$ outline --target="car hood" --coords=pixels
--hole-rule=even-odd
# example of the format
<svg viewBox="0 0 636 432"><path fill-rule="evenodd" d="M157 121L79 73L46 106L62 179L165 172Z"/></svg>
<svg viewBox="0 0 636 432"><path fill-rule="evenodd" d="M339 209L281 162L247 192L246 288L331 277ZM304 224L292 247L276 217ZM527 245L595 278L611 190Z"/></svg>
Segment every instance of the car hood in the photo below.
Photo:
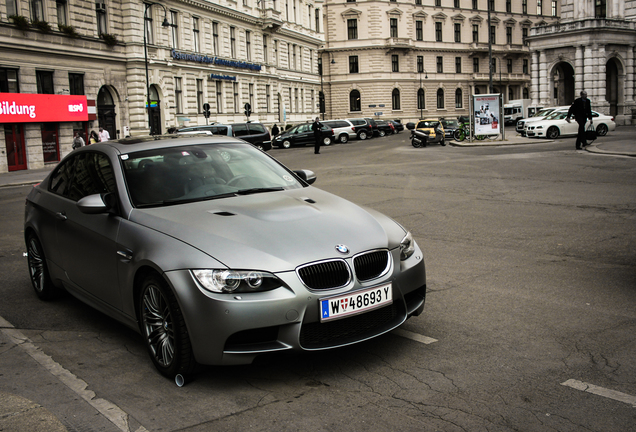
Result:
<svg viewBox="0 0 636 432"><path fill-rule="evenodd" d="M334 257L347 257L363 251L379 248L397 248L405 233L404 229L394 221L378 212L360 207L346 200L313 187L307 187L302 189L289 190L147 209L134 209L130 216L130 220L180 240L206 253L229 268L265 270L275 272L291 270L302 264ZM334 247L341 244L346 245L351 252L346 255L339 254Z"/></svg>

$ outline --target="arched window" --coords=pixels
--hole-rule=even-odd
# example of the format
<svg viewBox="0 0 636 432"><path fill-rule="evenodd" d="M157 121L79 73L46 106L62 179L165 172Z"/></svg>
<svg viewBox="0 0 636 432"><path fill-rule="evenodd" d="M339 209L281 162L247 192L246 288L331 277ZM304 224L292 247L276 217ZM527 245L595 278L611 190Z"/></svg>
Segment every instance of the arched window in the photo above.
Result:
<svg viewBox="0 0 636 432"><path fill-rule="evenodd" d="M529 91L527 87L523 88L523 99L529 99Z"/></svg>
<svg viewBox="0 0 636 432"><path fill-rule="evenodd" d="M510 87L508 91L508 99L509 101L514 99L514 91L512 87Z"/></svg>
<svg viewBox="0 0 636 432"><path fill-rule="evenodd" d="M463 94L461 89L459 88L457 88L455 94L455 107L458 108L463 108Z"/></svg>
<svg viewBox="0 0 636 432"><path fill-rule="evenodd" d="M400 104L400 93L399 89L395 88L392 92L392 109L395 110L399 110L401 109Z"/></svg>
<svg viewBox="0 0 636 432"><path fill-rule="evenodd" d="M444 107L444 90L440 88L440 89L437 90L437 108L439 109L443 109Z"/></svg>
<svg viewBox="0 0 636 432"><path fill-rule="evenodd" d="M425 109L425 93L423 89L421 88L420 88L417 93L417 109L421 109L419 110Z"/></svg>
<svg viewBox="0 0 636 432"><path fill-rule="evenodd" d="M357 90L352 90L350 93L350 111L361 111L361 103L360 92Z"/></svg>

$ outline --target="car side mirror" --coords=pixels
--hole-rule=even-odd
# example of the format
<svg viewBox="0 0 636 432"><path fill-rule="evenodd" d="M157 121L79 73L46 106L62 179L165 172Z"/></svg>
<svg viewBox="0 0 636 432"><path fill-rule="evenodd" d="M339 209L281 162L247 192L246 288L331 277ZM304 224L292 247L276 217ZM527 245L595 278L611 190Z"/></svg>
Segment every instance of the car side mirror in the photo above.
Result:
<svg viewBox="0 0 636 432"><path fill-rule="evenodd" d="M316 180L317 179L316 175L313 171L307 170L297 170L293 172L304 181L308 184L313 184Z"/></svg>
<svg viewBox="0 0 636 432"><path fill-rule="evenodd" d="M79 200L76 205L82 213L89 214L97 214L108 213L114 206L114 195L110 193L105 194L95 194L84 197Z"/></svg>

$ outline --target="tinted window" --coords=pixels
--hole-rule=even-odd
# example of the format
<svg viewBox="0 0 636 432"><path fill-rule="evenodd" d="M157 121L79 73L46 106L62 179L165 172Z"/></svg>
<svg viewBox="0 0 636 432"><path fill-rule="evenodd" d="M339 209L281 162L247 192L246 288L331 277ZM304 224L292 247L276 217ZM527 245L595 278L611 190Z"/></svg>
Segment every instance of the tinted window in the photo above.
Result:
<svg viewBox="0 0 636 432"><path fill-rule="evenodd" d="M50 189L53 192L75 201L89 195L112 192L116 192L115 182L112 168L108 159L102 154L91 152L84 152L73 157L67 161L57 169L52 178Z"/></svg>
<svg viewBox="0 0 636 432"><path fill-rule="evenodd" d="M248 128L247 129L247 124L240 123L238 124L234 124L233 127L234 136L236 137L249 135L250 134Z"/></svg>
<svg viewBox="0 0 636 432"><path fill-rule="evenodd" d="M250 123L249 126L249 131L252 133L260 134L262 133L266 133L266 131L263 125L259 123Z"/></svg>

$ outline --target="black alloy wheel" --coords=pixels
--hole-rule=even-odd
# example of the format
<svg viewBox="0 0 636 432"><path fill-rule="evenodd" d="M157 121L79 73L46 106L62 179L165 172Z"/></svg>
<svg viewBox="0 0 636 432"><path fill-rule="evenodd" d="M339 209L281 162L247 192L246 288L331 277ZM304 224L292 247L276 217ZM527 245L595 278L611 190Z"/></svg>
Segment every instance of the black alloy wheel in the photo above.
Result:
<svg viewBox="0 0 636 432"><path fill-rule="evenodd" d="M45 256L40 242L35 234L31 233L26 239L28 260L29 273L32 285L38 297L42 300L50 300L55 298L60 294L60 290L54 285L49 275Z"/></svg>
<svg viewBox="0 0 636 432"><path fill-rule="evenodd" d="M183 316L175 296L166 283L159 275L153 274L144 279L139 299L139 315L142 335L150 356L157 370L163 375L173 380L177 374L187 376L193 373L196 365L188 333Z"/></svg>

